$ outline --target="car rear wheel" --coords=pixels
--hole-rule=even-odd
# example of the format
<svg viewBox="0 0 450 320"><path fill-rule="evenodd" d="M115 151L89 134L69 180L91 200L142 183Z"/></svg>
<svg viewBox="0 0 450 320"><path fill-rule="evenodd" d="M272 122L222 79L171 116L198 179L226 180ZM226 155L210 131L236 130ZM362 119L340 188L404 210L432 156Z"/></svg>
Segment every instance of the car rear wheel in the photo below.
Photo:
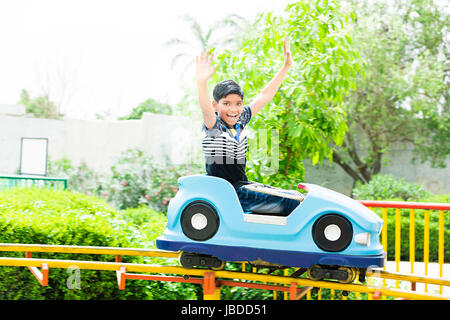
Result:
<svg viewBox="0 0 450 320"><path fill-rule="evenodd" d="M325 251L334 252L342 251L350 245L353 237L353 231L351 223L344 217L338 214L326 214L317 219L313 226L312 232L314 241L319 248Z"/></svg>
<svg viewBox="0 0 450 320"><path fill-rule="evenodd" d="M213 237L217 231L219 227L219 218L215 209L211 205L206 202L202 201L195 201L188 205L183 211L181 215L181 224L183 232L187 237L193 240L200 241L204 241L209 239Z"/></svg>

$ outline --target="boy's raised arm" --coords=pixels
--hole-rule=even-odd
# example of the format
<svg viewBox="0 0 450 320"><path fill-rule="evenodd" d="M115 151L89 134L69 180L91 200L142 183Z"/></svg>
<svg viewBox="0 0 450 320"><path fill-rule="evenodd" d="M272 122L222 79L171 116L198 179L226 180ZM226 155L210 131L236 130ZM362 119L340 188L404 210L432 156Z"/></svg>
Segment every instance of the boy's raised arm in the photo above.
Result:
<svg viewBox="0 0 450 320"><path fill-rule="evenodd" d="M204 123L208 129L212 129L215 124L216 120L216 116L213 108L210 102L207 86L207 82L209 78L213 75L215 71L217 66L212 67L211 65L212 59L214 54L209 55L208 52L202 52L200 57L196 56L196 79L198 91L198 97L200 106L202 110L203 118Z"/></svg>
<svg viewBox="0 0 450 320"><path fill-rule="evenodd" d="M289 43L285 37L284 40L284 65L279 71L263 89L259 95L256 98L250 105L252 111L252 115L254 115L262 109L266 105L271 101L278 90L289 69L293 62L292 59Z"/></svg>

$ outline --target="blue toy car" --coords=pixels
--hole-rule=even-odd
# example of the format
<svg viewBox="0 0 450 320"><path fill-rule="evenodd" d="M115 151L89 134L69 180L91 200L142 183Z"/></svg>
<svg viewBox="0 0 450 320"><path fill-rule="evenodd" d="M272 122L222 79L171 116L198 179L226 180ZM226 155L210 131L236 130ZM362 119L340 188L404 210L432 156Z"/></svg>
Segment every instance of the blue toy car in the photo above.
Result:
<svg viewBox="0 0 450 320"><path fill-rule="evenodd" d="M193 175L179 178L179 190L174 198L169 203L167 215L167 226L162 236L157 239L156 244L159 249L181 252L180 261L183 266L189 268L199 266L222 269L225 261L249 262L257 266L286 267L298 267L313 280L334 279L344 283L353 282L359 272L360 281L364 281L366 269L370 267L383 267L385 258L384 247L378 242L383 223L382 219L359 202L337 192L312 184L299 184L307 193L300 197L300 205L287 216L277 216L243 211L234 188L229 182L221 178L205 175Z"/></svg>

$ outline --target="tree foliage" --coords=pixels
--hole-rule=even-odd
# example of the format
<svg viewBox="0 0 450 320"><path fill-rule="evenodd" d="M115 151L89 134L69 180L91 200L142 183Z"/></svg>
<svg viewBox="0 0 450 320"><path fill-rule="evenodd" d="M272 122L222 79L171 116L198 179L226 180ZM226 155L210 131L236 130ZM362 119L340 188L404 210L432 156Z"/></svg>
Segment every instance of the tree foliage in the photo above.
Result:
<svg viewBox="0 0 450 320"><path fill-rule="evenodd" d="M44 95L33 98L30 94L26 89L22 89L19 103L25 105L26 109L26 113L34 114L33 115L40 118L59 119L63 116L57 112L57 105L49 99L48 95Z"/></svg>
<svg viewBox="0 0 450 320"><path fill-rule="evenodd" d="M400 199L403 201L419 201L428 198L432 195L425 190L421 184L406 181L402 178L397 178L390 174L386 175L379 174L374 176L369 183L363 184L358 181L355 188L353 190L353 195L356 199L367 200L373 200Z"/></svg>
<svg viewBox="0 0 450 320"><path fill-rule="evenodd" d="M144 112L148 112L160 114L172 115L173 111L172 112L172 107L168 104L159 102L151 98L149 98L137 106L133 108L129 115L117 118L120 120L126 120L141 119Z"/></svg>
<svg viewBox="0 0 450 320"><path fill-rule="evenodd" d="M246 103L250 103L279 69L283 61L282 38L287 37L290 41L294 64L273 101L252 120L249 127L258 133L261 129L276 129L279 134L279 149L276 156L279 157L279 170L270 174L264 168L270 166L270 157L258 154L249 156L248 169L249 179L282 187L291 188L295 183L304 180L303 160L310 158L314 164L321 161L325 158L332 159L331 142L339 146L342 142L347 128L341 106L345 93L355 85L353 79L360 70L357 60L358 54L351 46L351 37L347 31L348 17L341 12L337 1L320 1L311 0L293 3L287 6L283 15L276 15L272 12L260 14L253 25L253 29L244 36L237 53L217 50L216 54L219 65L213 83L233 77L242 87L245 94Z"/></svg>
<svg viewBox="0 0 450 320"><path fill-rule="evenodd" d="M342 147L336 149L332 157L354 180L366 183L381 170L386 153L397 147L407 144L414 146L415 157L423 161L430 160L432 165L443 167L447 156L450 152L449 71L450 52L448 42L449 16L431 0L384 2L354 2L353 7L356 17L353 27L353 47L359 51L365 74L357 77L357 88L344 98L344 109L349 130L346 134Z"/></svg>

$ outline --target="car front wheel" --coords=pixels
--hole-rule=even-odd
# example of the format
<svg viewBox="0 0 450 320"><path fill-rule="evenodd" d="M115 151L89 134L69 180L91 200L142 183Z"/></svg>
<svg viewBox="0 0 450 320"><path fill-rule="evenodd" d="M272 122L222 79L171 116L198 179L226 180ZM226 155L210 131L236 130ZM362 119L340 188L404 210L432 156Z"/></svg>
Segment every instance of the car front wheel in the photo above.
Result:
<svg viewBox="0 0 450 320"><path fill-rule="evenodd" d="M183 211L181 215L181 224L183 232L187 237L193 240L200 241L204 241L209 239L213 237L217 231L219 227L219 218L217 214L215 209L208 203L203 201L195 201L188 205Z"/></svg>
<svg viewBox="0 0 450 320"><path fill-rule="evenodd" d="M353 231L351 223L346 218L341 215L332 213L334 214L327 214L322 216L317 219L313 226L312 232L314 241L319 248L325 251L334 252L342 251L350 245L353 237Z"/></svg>

